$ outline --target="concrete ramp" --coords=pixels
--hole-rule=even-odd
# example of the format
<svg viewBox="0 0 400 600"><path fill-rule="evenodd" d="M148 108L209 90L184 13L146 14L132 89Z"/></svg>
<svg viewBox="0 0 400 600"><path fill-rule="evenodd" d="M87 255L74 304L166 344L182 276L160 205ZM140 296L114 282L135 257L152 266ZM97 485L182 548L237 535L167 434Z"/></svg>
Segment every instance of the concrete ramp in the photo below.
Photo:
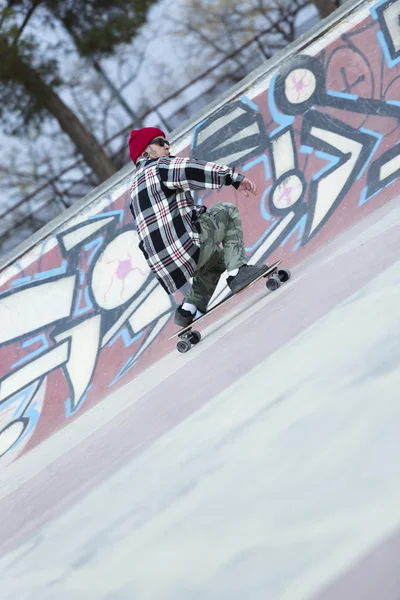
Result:
<svg viewBox="0 0 400 600"><path fill-rule="evenodd" d="M249 597L285 600L351 598L396 600L399 594L397 567L392 557L398 545L400 487L396 459L399 454L398 362L400 257L399 180L400 175L398 45L400 2L352 3L250 77L196 120L175 133L173 151L233 165L258 183L259 197L247 201L228 188L195 199L208 207L221 200L237 203L243 218L246 249L251 262L281 260L293 270L293 279L272 295L256 285L206 322L203 341L186 355L179 355L168 339L175 329L170 316L181 297L170 298L157 286L139 252L128 209L130 165L3 261L0 277L0 462L0 537L2 598L152 599ZM228 292L221 282L215 302Z"/></svg>
<svg viewBox="0 0 400 600"><path fill-rule="evenodd" d="M237 203L243 216L247 252L251 262L282 258L287 266L296 266L318 248L396 196L400 166L400 147L398 143L399 97L396 3L351 3L350 6L254 74L214 106L197 121L176 132L173 151L235 166L258 183L259 197L246 201L230 188L195 199L209 206L221 200ZM132 167L128 167L48 226L3 261L0 277L0 455L3 464L15 459L107 397L173 349L167 339L175 329L170 317L180 297L168 297L153 279L139 250L128 207ZM227 290L222 287L218 292L218 300Z"/></svg>
<svg viewBox="0 0 400 600"><path fill-rule="evenodd" d="M400 261L398 243L400 232L400 207L390 202L299 264L293 280L269 296L261 289L204 331L204 340L188 354L169 353L135 379L4 469L0 479L0 564L1 598L105 600L199 598L231 599L237 597L284 600L397 600L399 596L398 562L400 489L397 460L400 450L398 427L400 421L399 320Z"/></svg>

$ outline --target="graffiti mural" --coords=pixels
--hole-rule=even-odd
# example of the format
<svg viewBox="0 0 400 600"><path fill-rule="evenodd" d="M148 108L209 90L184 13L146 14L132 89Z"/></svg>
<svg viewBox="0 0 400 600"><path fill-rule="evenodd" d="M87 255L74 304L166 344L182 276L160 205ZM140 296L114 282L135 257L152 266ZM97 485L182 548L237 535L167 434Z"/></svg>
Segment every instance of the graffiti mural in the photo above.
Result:
<svg viewBox="0 0 400 600"><path fill-rule="evenodd" d="M352 204L353 218L345 221L346 227L358 218L357 210L380 192L385 192L384 199L391 197L385 190L400 176L400 147L398 129L400 116L399 77L395 71L390 78L391 68L400 60L393 42L394 28L387 24L393 9L387 15L387 5L394 6L389 1L371 11L373 17L350 33L346 34L316 57L301 55L288 62L273 78L267 90L255 99L244 97L219 111L196 129L191 151L197 156L210 160L225 150L227 161L241 167L249 177L257 181L261 196L259 227L254 227L248 251L256 250L256 260L264 260L292 238L292 251L307 246L335 214L345 200L347 211ZM371 51L371 38L376 48L380 45L379 56ZM386 26L381 28L384 13ZM256 160L243 162L254 155ZM400 27L396 16L396 31Z"/></svg>
<svg viewBox="0 0 400 600"><path fill-rule="evenodd" d="M54 249L46 254L46 243L37 260L8 281L8 289L0 295L0 342L1 364L0 397L0 457L20 453L43 416L46 421L53 418L54 406L45 414L46 405L61 397L56 413L62 412L55 421L64 421L78 413L90 395L104 395L131 370L142 354L168 321L171 309L171 299L157 286L137 245L137 236L125 211L117 210L114 202L113 210L87 218L82 223L64 231L57 236Z"/></svg>
<svg viewBox="0 0 400 600"><path fill-rule="evenodd" d="M242 216L246 248L251 263L280 257L293 264L398 193L396 183L400 175L400 75L396 74L400 56L400 0L377 2L361 21L327 45L320 39L314 54L297 55L283 64L265 86L247 90L245 96L223 106L194 128L191 145L181 153L234 166L258 183L258 198L245 201L230 188L195 196L196 202L209 206L220 200L238 203ZM174 327L170 317L181 296L171 297L156 283L137 245L137 238L129 209L129 181L95 203L0 274L0 463L10 462L117 389L172 349L166 342ZM214 301L226 292L223 276Z"/></svg>

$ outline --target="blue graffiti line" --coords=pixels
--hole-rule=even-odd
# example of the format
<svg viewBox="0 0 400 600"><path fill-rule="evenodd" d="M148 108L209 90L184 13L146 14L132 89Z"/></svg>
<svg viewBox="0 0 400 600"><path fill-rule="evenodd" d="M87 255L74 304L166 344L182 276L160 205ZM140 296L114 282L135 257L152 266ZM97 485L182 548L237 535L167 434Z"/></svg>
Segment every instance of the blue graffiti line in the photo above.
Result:
<svg viewBox="0 0 400 600"><path fill-rule="evenodd" d="M77 299L73 315L75 316L79 316L88 312L93 308L93 305L90 298L87 286L84 290L79 290L78 292ZM81 304L83 295L86 303L81 309Z"/></svg>
<svg viewBox="0 0 400 600"><path fill-rule="evenodd" d="M361 206L370 200L378 194L382 190L380 189L378 190L373 194L367 198L368 187L365 187L362 191L360 195L360 200L359 198L358 206Z"/></svg>
<svg viewBox="0 0 400 600"><path fill-rule="evenodd" d="M374 146L371 152L362 169L357 177L358 181L362 176L366 169L373 156L376 152L381 142L384 137L384 135L374 131L368 130L364 128L362 128L359 130L369 135L377 138L377 141Z"/></svg>
<svg viewBox="0 0 400 600"><path fill-rule="evenodd" d="M107 217L116 216L118 217L120 223L124 222L123 221L124 215L125 214L123 210L115 210L113 211L105 212L95 215L88 217L88 220L94 221L95 220L102 220ZM108 199L112 202L112 196Z"/></svg>
<svg viewBox="0 0 400 600"><path fill-rule="evenodd" d="M385 185L384 188L387 188L391 186L395 183L398 178L398 177L394 179Z"/></svg>
<svg viewBox="0 0 400 600"><path fill-rule="evenodd" d="M112 382L110 383L108 387L111 388L116 383L130 370L136 365L137 361L137 359L130 357L126 362Z"/></svg>
<svg viewBox="0 0 400 600"><path fill-rule="evenodd" d="M36 401L31 403L26 412L23 416L29 419L29 424L23 435L16 442L13 447L15 447L21 443L27 436L29 436L36 426L39 420L40 416L40 412Z"/></svg>
<svg viewBox="0 0 400 600"><path fill-rule="evenodd" d="M90 298L87 286L84 290L80 289L77 295L77 300L75 306L73 316L79 316L88 312L93 308L93 305ZM79 283L81 287L83 286L86 274L84 271L80 270L79 273ZM81 308L81 304L83 296L84 296L86 304Z"/></svg>
<svg viewBox="0 0 400 600"><path fill-rule="evenodd" d="M133 337L130 336L129 332L125 326L124 328L117 332L117 333L110 341L106 346L110 347L116 342L119 337L121 337L124 343L125 347L129 347L138 339L142 336L144 332L142 331L138 333L133 335Z"/></svg>
<svg viewBox="0 0 400 600"><path fill-rule="evenodd" d="M396 106L400 106L400 101L390 100L386 101L387 104L390 104Z"/></svg>
<svg viewBox="0 0 400 600"><path fill-rule="evenodd" d="M52 236L43 242L40 248L40 256L38 261L37 272L41 272L42 270L42 265L43 259L47 252L46 249L48 245L53 244L52 248L53 246L54 248L54 237Z"/></svg>
<svg viewBox="0 0 400 600"><path fill-rule="evenodd" d="M341 98L352 100L356 100L360 99L358 95L342 92L340 92L332 90L327 90L326 93L331 96Z"/></svg>
<svg viewBox="0 0 400 600"><path fill-rule="evenodd" d="M31 281L32 277L33 276L26 276L24 275L24 276L11 282L11 285L14 286L22 285ZM15 265L18 269L20 273L20 275L22 275L26 272L25 271L22 267L20 262L16 262Z"/></svg>
<svg viewBox="0 0 400 600"><path fill-rule="evenodd" d="M31 360L49 348L49 344L44 333L40 335L25 341L22 345L22 348L28 348L40 341L42 344L41 346L26 356L14 363L11 368L17 367Z"/></svg>
<svg viewBox="0 0 400 600"><path fill-rule="evenodd" d="M34 275L34 279L39 280L45 279L54 276L65 274L67 271L68 266L68 262L65 258L62 262L61 266L53 269L37 273Z"/></svg>
<svg viewBox="0 0 400 600"><path fill-rule="evenodd" d="M265 207L265 202L269 193L273 186L269 186L264 192L261 199L260 206L260 212L263 218L267 221L271 221L272 217L271 216L268 212Z"/></svg>
<svg viewBox="0 0 400 600"><path fill-rule="evenodd" d="M268 91L268 98L269 108L274 121L280 125L277 129L270 133L269 138L273 137L279 132L289 126L292 125L295 119L294 116L285 115L279 111L276 105L274 96L275 86L276 80L279 74L277 73L272 79Z"/></svg>
<svg viewBox="0 0 400 600"><path fill-rule="evenodd" d="M250 100L247 96L244 95L240 97L240 99L243 103L247 104L250 108L256 112L258 112L259 108L254 102Z"/></svg>
<svg viewBox="0 0 400 600"><path fill-rule="evenodd" d="M242 171L246 172L254 167L259 164L262 163L264 167L265 179L267 180L271 179L271 173L269 165L268 157L264 154L263 154L243 167Z"/></svg>
<svg viewBox="0 0 400 600"><path fill-rule="evenodd" d="M371 15L373 16L374 20L378 20L378 16L377 9L381 6L387 3L388 0L379 0L378 2L371 7L370 8Z"/></svg>
<svg viewBox="0 0 400 600"><path fill-rule="evenodd" d="M288 241L292 236L296 230L298 230L297 237L297 241L292 250L292 252L296 252L299 247L303 238L304 233L307 220L307 215L304 215L299 222L295 224L295 225L290 232L281 243L280 246L283 247Z"/></svg>
<svg viewBox="0 0 400 600"><path fill-rule="evenodd" d="M379 43L380 44L387 64L389 68L391 68L396 65L400 62L400 56L396 57L398 58L392 59L392 58L383 33L382 31L378 31L377 36Z"/></svg>
<svg viewBox="0 0 400 600"><path fill-rule="evenodd" d="M28 425L21 435L7 451L10 451L17 447L34 429L40 417L40 413L37 407L37 402L32 400L37 390L40 386L42 382L35 382L3 403L1 409L3 410L12 405L17 404L12 417L12 420L20 419L24 417L28 419Z"/></svg>
<svg viewBox="0 0 400 600"><path fill-rule="evenodd" d="M397 177L379 189L370 196L367 198L366 196L368 188L367 187L363 189L360 195L360 199L357 206L361 206L373 198L377 195L384 189L390 187L394 183L397 181L398 177Z"/></svg>
<svg viewBox="0 0 400 600"><path fill-rule="evenodd" d="M25 277L18 279L15 280L10 284L15 287L26 284L32 280L32 276L25 276Z"/></svg>
<svg viewBox="0 0 400 600"><path fill-rule="evenodd" d="M277 220L274 220L272 224L270 226L262 235L253 245L252 247L247 247L245 248L246 252L251 253L253 253L269 234L274 227L276 226Z"/></svg>
<svg viewBox="0 0 400 600"><path fill-rule="evenodd" d="M12 396L0 404L0 413L3 413L3 419L5 412L9 409L11 405L16 404L14 403L19 402L14 411L12 419L19 418L20 414L24 412L22 410L27 403L27 398L29 397L29 393L25 390L24 390L16 395ZM22 398L22 401L19 399Z"/></svg>
<svg viewBox="0 0 400 600"><path fill-rule="evenodd" d="M15 264L15 265L19 270L21 274L25 272L25 271L22 267L20 262L18 260Z"/></svg>
<svg viewBox="0 0 400 600"><path fill-rule="evenodd" d="M12 419L20 418L24 413L27 407L31 401L34 394L40 385L36 382L35 382L9 398L5 401L0 404L0 409L3 413L14 404L16 405L14 409L13 415Z"/></svg>
<svg viewBox="0 0 400 600"><path fill-rule="evenodd" d="M314 150L314 148L306 145L301 145L299 150L301 153L308 154L312 154Z"/></svg>
<svg viewBox="0 0 400 600"><path fill-rule="evenodd" d="M313 176L313 181L317 180L326 172L337 165L340 161L340 157L339 157L325 153L321 151L316 151L315 154L318 158L321 158L328 161L328 164L323 167L318 173Z"/></svg>
<svg viewBox="0 0 400 600"><path fill-rule="evenodd" d="M68 397L65 401L65 412L66 418L69 418L75 414L80 410L87 398L89 393L94 385L90 384L87 388L85 392L82 396L78 404L76 406L74 402L73 403L71 397Z"/></svg>
<svg viewBox="0 0 400 600"><path fill-rule="evenodd" d="M28 418L28 425L19 438L8 448L8 452L10 452L17 448L25 439L29 436L36 426L40 416L40 414L36 407L38 405L34 402L31 406L27 415L24 416Z"/></svg>
<svg viewBox="0 0 400 600"><path fill-rule="evenodd" d="M198 134L198 130L206 123L206 119L197 124L194 129L193 132L191 143L191 151L193 151L194 150L197 139Z"/></svg>
<svg viewBox="0 0 400 600"><path fill-rule="evenodd" d="M104 236L102 235L100 236L94 240L88 243L84 246L85 251L88 251L92 250L92 252L87 262L88 262L89 267L90 266L97 252L104 242Z"/></svg>

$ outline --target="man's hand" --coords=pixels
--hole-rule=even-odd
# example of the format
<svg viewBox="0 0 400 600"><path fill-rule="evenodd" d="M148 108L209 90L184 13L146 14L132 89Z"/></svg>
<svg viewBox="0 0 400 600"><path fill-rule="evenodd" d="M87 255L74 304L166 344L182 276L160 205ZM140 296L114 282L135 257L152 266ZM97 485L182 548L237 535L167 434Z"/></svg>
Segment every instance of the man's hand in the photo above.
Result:
<svg viewBox="0 0 400 600"><path fill-rule="evenodd" d="M239 188L238 186L238 191L244 195L244 196L249 197L249 193L256 195L257 192L257 188L254 182L253 182L249 179L245 177L240 183Z"/></svg>

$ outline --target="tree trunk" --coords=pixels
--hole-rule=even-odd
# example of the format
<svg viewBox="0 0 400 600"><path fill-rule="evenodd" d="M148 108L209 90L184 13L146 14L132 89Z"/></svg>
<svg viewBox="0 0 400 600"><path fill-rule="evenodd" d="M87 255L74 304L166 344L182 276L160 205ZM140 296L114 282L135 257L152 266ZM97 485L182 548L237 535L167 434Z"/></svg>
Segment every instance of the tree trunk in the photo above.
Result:
<svg viewBox="0 0 400 600"><path fill-rule="evenodd" d="M32 96L56 118L64 132L70 137L77 149L82 155L86 163L92 170L100 183L104 181L112 175L118 170L91 133L87 131L84 126L74 113L53 90L52 88L45 83L34 69L22 61L20 61L18 72L22 75L21 82L28 93Z"/></svg>
<svg viewBox="0 0 400 600"><path fill-rule="evenodd" d="M321 18L322 19L326 18L328 16L335 11L337 7L334 1L335 0L314 0L314 4L316 7L318 11Z"/></svg>

